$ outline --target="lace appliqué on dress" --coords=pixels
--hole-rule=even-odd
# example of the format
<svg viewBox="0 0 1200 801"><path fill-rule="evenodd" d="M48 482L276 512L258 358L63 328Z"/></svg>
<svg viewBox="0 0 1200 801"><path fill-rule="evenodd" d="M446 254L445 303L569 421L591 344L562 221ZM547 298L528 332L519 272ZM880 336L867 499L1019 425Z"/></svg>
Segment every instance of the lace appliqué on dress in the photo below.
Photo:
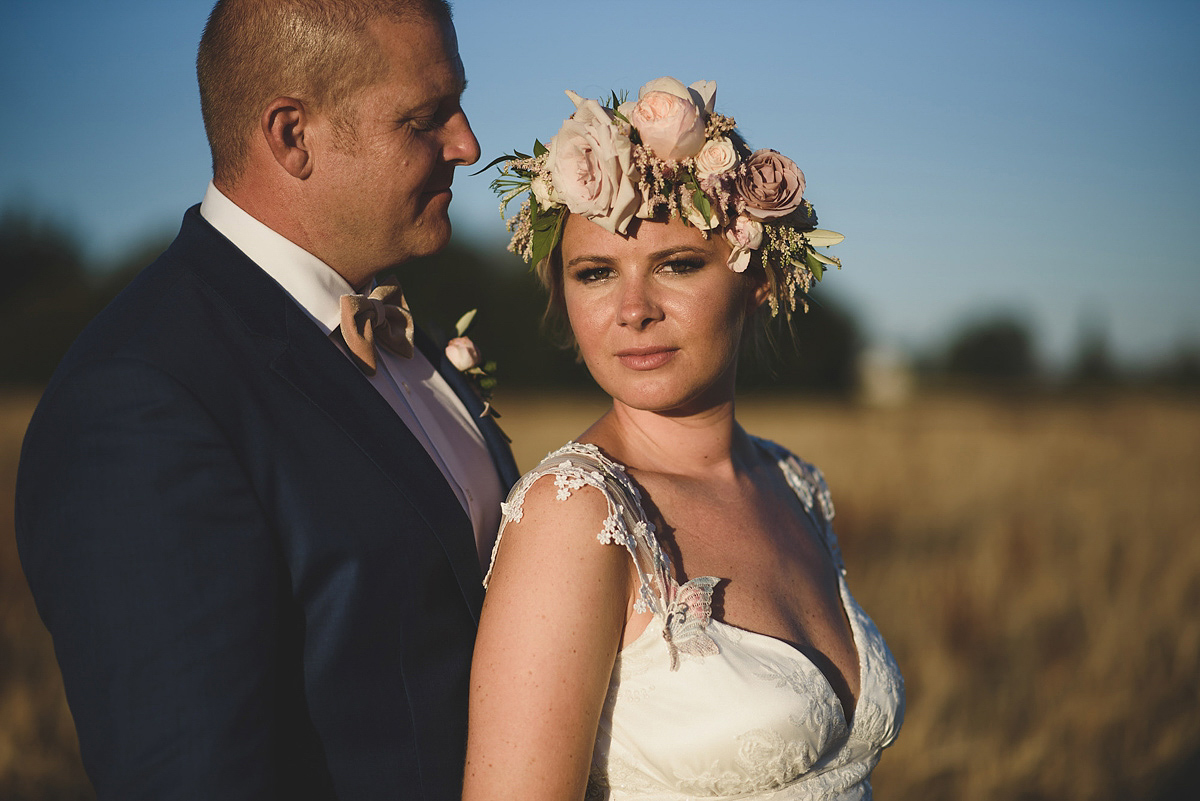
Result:
<svg viewBox="0 0 1200 801"><path fill-rule="evenodd" d="M596 535L599 543L623 545L633 558L639 574L640 586L634 609L639 613L649 611L659 616L666 614L669 580L669 563L654 535L654 527L643 513L640 493L620 464L609 459L594 445L570 442L549 455L534 469L521 478L501 507L502 519L484 584L488 585L506 524L521 521L526 494L537 480L548 475L553 475L557 501L567 501L573 492L586 486L597 488L607 500L608 513Z"/></svg>
<svg viewBox="0 0 1200 801"><path fill-rule="evenodd" d="M492 566L498 552L505 524L522 520L525 495L540 477L553 475L557 501L567 501L572 493L587 485L602 491L608 505L608 513L597 535L599 543L624 545L634 560L640 579L639 596L634 605L635 612L651 612L661 620L672 671L678 669L680 654L702 657L719 653L719 647L705 631L711 619L711 598L713 589L720 580L714 577L698 577L679 586L671 575L669 559L656 539L654 526L645 516L639 491L620 464L608 458L594 445L571 442L549 455L517 484L502 507L503 520L492 554ZM491 575L491 566L484 581L486 587Z"/></svg>
<svg viewBox="0 0 1200 801"><path fill-rule="evenodd" d="M775 458L788 484L792 488L805 510L815 522L839 572L844 576L847 571L832 527L835 511L830 492L822 473L817 467L801 460L786 449L771 441L755 438L757 443Z"/></svg>
<svg viewBox="0 0 1200 801"><path fill-rule="evenodd" d="M692 579L680 586L674 585L673 597L667 608L662 635L667 644L672 670L678 670L680 653L701 657L719 654L719 647L706 631L711 619L711 599L714 587L721 579L714 577L706 576Z"/></svg>

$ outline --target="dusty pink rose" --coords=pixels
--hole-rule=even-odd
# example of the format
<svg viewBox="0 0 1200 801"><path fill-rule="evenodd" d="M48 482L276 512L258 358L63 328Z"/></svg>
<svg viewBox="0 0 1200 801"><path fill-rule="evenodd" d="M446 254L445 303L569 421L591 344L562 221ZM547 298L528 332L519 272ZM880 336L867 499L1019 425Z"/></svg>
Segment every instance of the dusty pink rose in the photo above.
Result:
<svg viewBox="0 0 1200 801"><path fill-rule="evenodd" d="M570 92L578 110L563 126L549 144L548 163L556 199L565 204L570 211L584 216L611 232L624 233L640 204L637 189L630 179L633 146L627 136L612 123L605 110L594 100L585 100Z"/></svg>
<svg viewBox="0 0 1200 801"><path fill-rule="evenodd" d="M727 263L732 270L739 273L744 272L748 265L753 250L758 249L761 245L763 237L763 225L759 222L744 216L739 216L725 231L726 239L731 246L731 252Z"/></svg>
<svg viewBox="0 0 1200 801"><path fill-rule="evenodd" d="M697 154L705 143L705 130L704 107L696 102L686 86L672 78L662 78L648 84L640 91L638 100L629 111L628 116L644 144L660 159L678 162Z"/></svg>
<svg viewBox="0 0 1200 801"><path fill-rule="evenodd" d="M460 371L466 371L480 366L482 359L476 347L468 337L460 336L450 340L446 346L445 353L450 362Z"/></svg>
<svg viewBox="0 0 1200 801"><path fill-rule="evenodd" d="M738 177L736 188L738 193L746 203L745 213L759 220L768 220L784 216L795 210L803 199L805 180L802 172L792 160L774 150L760 149L751 155L745 163L746 169L744 174Z"/></svg>

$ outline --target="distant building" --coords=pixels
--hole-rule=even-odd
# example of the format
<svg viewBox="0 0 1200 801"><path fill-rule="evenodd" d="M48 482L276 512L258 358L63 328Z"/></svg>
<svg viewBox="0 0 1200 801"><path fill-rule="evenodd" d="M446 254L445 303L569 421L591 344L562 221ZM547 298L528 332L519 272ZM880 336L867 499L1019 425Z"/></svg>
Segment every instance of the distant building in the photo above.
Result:
<svg viewBox="0 0 1200 801"><path fill-rule="evenodd" d="M907 356L894 348L882 347L869 347L861 352L858 362L858 381L860 400L865 404L877 407L893 407L903 405L909 401L914 393L916 383L911 363Z"/></svg>

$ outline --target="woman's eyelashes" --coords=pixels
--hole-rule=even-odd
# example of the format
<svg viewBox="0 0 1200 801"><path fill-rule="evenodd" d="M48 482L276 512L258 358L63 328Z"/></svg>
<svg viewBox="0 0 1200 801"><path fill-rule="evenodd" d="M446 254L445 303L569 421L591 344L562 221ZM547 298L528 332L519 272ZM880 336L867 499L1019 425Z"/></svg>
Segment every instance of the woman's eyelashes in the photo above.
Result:
<svg viewBox="0 0 1200 801"><path fill-rule="evenodd" d="M688 257L684 258L674 258L664 261L656 267L656 271L663 274L678 275L693 273L704 268L708 265L708 261L699 257ZM596 265L576 267L570 271L570 279L580 283L592 283L612 278L616 275L616 270L609 266Z"/></svg>
<svg viewBox="0 0 1200 801"><path fill-rule="evenodd" d="M698 258L680 258L665 262L662 266L664 272L679 274L694 272L706 266L705 260Z"/></svg>
<svg viewBox="0 0 1200 801"><path fill-rule="evenodd" d="M593 283L609 277L612 273L611 268L602 266L594 266L590 267L583 267L577 268L571 272L571 278L575 281L581 283Z"/></svg>

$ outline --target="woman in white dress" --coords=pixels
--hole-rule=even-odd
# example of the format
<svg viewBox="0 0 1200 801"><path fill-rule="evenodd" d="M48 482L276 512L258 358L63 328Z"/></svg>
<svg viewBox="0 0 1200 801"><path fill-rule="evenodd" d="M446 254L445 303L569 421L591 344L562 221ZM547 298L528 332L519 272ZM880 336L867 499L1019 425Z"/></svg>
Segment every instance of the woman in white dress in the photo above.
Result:
<svg viewBox="0 0 1200 801"><path fill-rule="evenodd" d="M715 84L662 78L643 87L637 100L607 107L568 92L578 108L546 149L538 145L532 156L511 155L496 186L508 200L527 190L530 196L513 222L514 248L535 264L595 381L614 398L610 411L517 483L505 506L474 657L464 799L869 799L869 774L898 731L903 713L903 680L879 632L849 593L831 522L835 513L820 472L782 448L745 433L734 417L734 388L739 345L756 315L790 315L831 258L815 249L842 237L819 229L796 164L774 151L749 152L730 119L714 112Z"/></svg>

